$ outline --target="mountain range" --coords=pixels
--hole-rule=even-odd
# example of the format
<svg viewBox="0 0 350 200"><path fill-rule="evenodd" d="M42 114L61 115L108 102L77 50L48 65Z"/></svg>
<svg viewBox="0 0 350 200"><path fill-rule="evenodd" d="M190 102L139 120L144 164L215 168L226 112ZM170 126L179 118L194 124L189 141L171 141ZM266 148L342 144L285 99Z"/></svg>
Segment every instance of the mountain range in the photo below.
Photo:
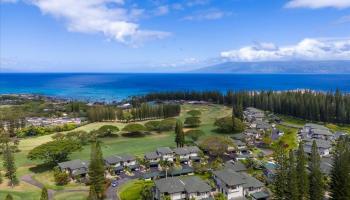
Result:
<svg viewBox="0 0 350 200"><path fill-rule="evenodd" d="M340 61L275 61L253 62L226 62L214 65L201 68L191 71L191 73L246 73L269 74L279 74L283 73L288 74L310 74L314 73L321 74L350 74L350 60L344 60Z"/></svg>

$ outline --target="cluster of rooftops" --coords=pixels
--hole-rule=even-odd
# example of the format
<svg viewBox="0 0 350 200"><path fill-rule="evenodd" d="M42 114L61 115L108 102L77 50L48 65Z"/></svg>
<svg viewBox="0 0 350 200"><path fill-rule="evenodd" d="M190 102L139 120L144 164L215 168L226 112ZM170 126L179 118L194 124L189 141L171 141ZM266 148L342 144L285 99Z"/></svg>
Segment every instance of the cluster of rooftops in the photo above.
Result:
<svg viewBox="0 0 350 200"><path fill-rule="evenodd" d="M326 127L322 125L311 123L306 123L303 128L301 128L298 134L299 140L302 140L304 143L304 151L309 154L311 154L311 152L313 141L315 141L317 145L320 155L324 157L325 156L329 156L332 145L335 140L344 135L346 135L346 133L340 132L333 133Z"/></svg>
<svg viewBox="0 0 350 200"><path fill-rule="evenodd" d="M264 183L251 176L246 173L247 169L240 161L235 162L229 161L225 163L225 164L223 169L213 171L214 187L207 181L205 181L200 178L195 176L177 177L172 177L155 180L155 199L160 199L164 195L169 195L173 199L188 199L192 198L199 199L213 199L211 198L215 192L222 192L226 198L235 200L241 199L245 199L248 197L255 200L268 199L269 197L269 193L265 191Z"/></svg>
<svg viewBox="0 0 350 200"><path fill-rule="evenodd" d="M179 157L181 163L187 164L190 160L194 162L199 162L200 158L198 154L201 150L196 146L187 146L189 147L176 148L172 149L168 147L160 147L155 150L157 151L145 153L144 158L146 160L149 162L149 167L158 167L160 161L164 160L172 162ZM104 159L105 166L111 169L111 168L117 173L119 173L125 169L126 167L133 171L139 169L139 164L137 161L135 156L128 154L124 154L122 155L114 155L106 157ZM88 172L88 168L89 162L80 160L80 159L73 160L64 162L58 164L59 168L63 171L69 172L72 177L80 175L84 175Z"/></svg>

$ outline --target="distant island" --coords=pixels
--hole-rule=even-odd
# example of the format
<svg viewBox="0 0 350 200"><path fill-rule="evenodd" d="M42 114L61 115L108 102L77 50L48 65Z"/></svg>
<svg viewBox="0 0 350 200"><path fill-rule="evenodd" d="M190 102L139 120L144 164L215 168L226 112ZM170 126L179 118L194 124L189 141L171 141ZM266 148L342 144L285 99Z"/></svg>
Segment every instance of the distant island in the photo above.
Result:
<svg viewBox="0 0 350 200"><path fill-rule="evenodd" d="M241 74L245 73L248 74L252 73L257 74L320 74L350 74L350 60L343 60L341 61L276 61L254 62L226 62L190 71L192 73L234 73Z"/></svg>

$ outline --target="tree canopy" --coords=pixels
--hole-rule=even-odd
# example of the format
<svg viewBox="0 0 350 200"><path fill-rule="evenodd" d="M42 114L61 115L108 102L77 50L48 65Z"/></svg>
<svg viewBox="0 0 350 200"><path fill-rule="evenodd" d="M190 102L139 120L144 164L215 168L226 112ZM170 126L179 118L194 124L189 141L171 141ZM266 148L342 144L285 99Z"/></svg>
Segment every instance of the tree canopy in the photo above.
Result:
<svg viewBox="0 0 350 200"><path fill-rule="evenodd" d="M220 118L215 121L214 124L216 126L218 131L222 133L233 133L242 132L244 129L244 125L242 121L240 119L236 118L232 119L232 117L228 116L226 117Z"/></svg>
<svg viewBox="0 0 350 200"><path fill-rule="evenodd" d="M81 150L81 145L78 141L63 139L65 140L56 140L45 143L38 146L33 149L28 153L27 157L32 160L41 160L45 162L46 163L56 164L60 162L66 161L68 159L69 155L75 151Z"/></svg>
<svg viewBox="0 0 350 200"><path fill-rule="evenodd" d="M146 127L141 124L133 123L131 124L127 124L122 130L122 131L129 132L142 132L147 131Z"/></svg>
<svg viewBox="0 0 350 200"><path fill-rule="evenodd" d="M199 117L197 116L201 115L201 111L197 110L191 110L186 113L190 115L193 117Z"/></svg>
<svg viewBox="0 0 350 200"><path fill-rule="evenodd" d="M104 125L99 128L99 129L95 131L96 136L99 137L108 137L116 135L116 133L120 132L119 131L119 128L117 126L109 125Z"/></svg>
<svg viewBox="0 0 350 200"><path fill-rule="evenodd" d="M193 141L197 141L199 137L200 137L205 134L204 133L202 130L195 129L191 129L193 130L188 130L185 134L186 137L191 139Z"/></svg>
<svg viewBox="0 0 350 200"><path fill-rule="evenodd" d="M200 143L200 147L211 154L212 155L217 156L221 156L227 151L228 147L233 146L234 146L234 144L232 140L226 137L218 136L211 136L205 139Z"/></svg>
<svg viewBox="0 0 350 200"><path fill-rule="evenodd" d="M225 93L218 91L186 91L164 92L160 92L150 93L138 99L138 101L169 100L186 100L207 101L220 104L231 105L235 108L235 116L239 118L241 117L241 108L252 107L280 114L289 115L309 120L317 121L343 123L350 123L350 94L337 90L336 92L327 92L329 93L310 91L240 91L228 91Z"/></svg>
<svg viewBox="0 0 350 200"><path fill-rule="evenodd" d="M185 120L184 124L188 127L197 127L199 126L201 122L199 117L187 117Z"/></svg>
<svg viewBox="0 0 350 200"><path fill-rule="evenodd" d="M147 130L152 131L160 131L160 126L161 122L159 121L149 121L145 123L145 128L146 126Z"/></svg>

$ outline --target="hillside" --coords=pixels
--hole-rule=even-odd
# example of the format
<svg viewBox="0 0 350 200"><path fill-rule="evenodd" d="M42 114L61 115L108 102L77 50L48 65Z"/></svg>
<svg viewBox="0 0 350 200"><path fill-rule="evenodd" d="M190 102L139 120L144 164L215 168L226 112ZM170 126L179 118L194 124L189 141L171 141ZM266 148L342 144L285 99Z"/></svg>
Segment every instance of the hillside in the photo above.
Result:
<svg viewBox="0 0 350 200"><path fill-rule="evenodd" d="M193 73L267 73L276 73L299 74L308 74L312 73L325 74L350 74L350 60L347 61L277 61L255 62L227 62L194 70Z"/></svg>

